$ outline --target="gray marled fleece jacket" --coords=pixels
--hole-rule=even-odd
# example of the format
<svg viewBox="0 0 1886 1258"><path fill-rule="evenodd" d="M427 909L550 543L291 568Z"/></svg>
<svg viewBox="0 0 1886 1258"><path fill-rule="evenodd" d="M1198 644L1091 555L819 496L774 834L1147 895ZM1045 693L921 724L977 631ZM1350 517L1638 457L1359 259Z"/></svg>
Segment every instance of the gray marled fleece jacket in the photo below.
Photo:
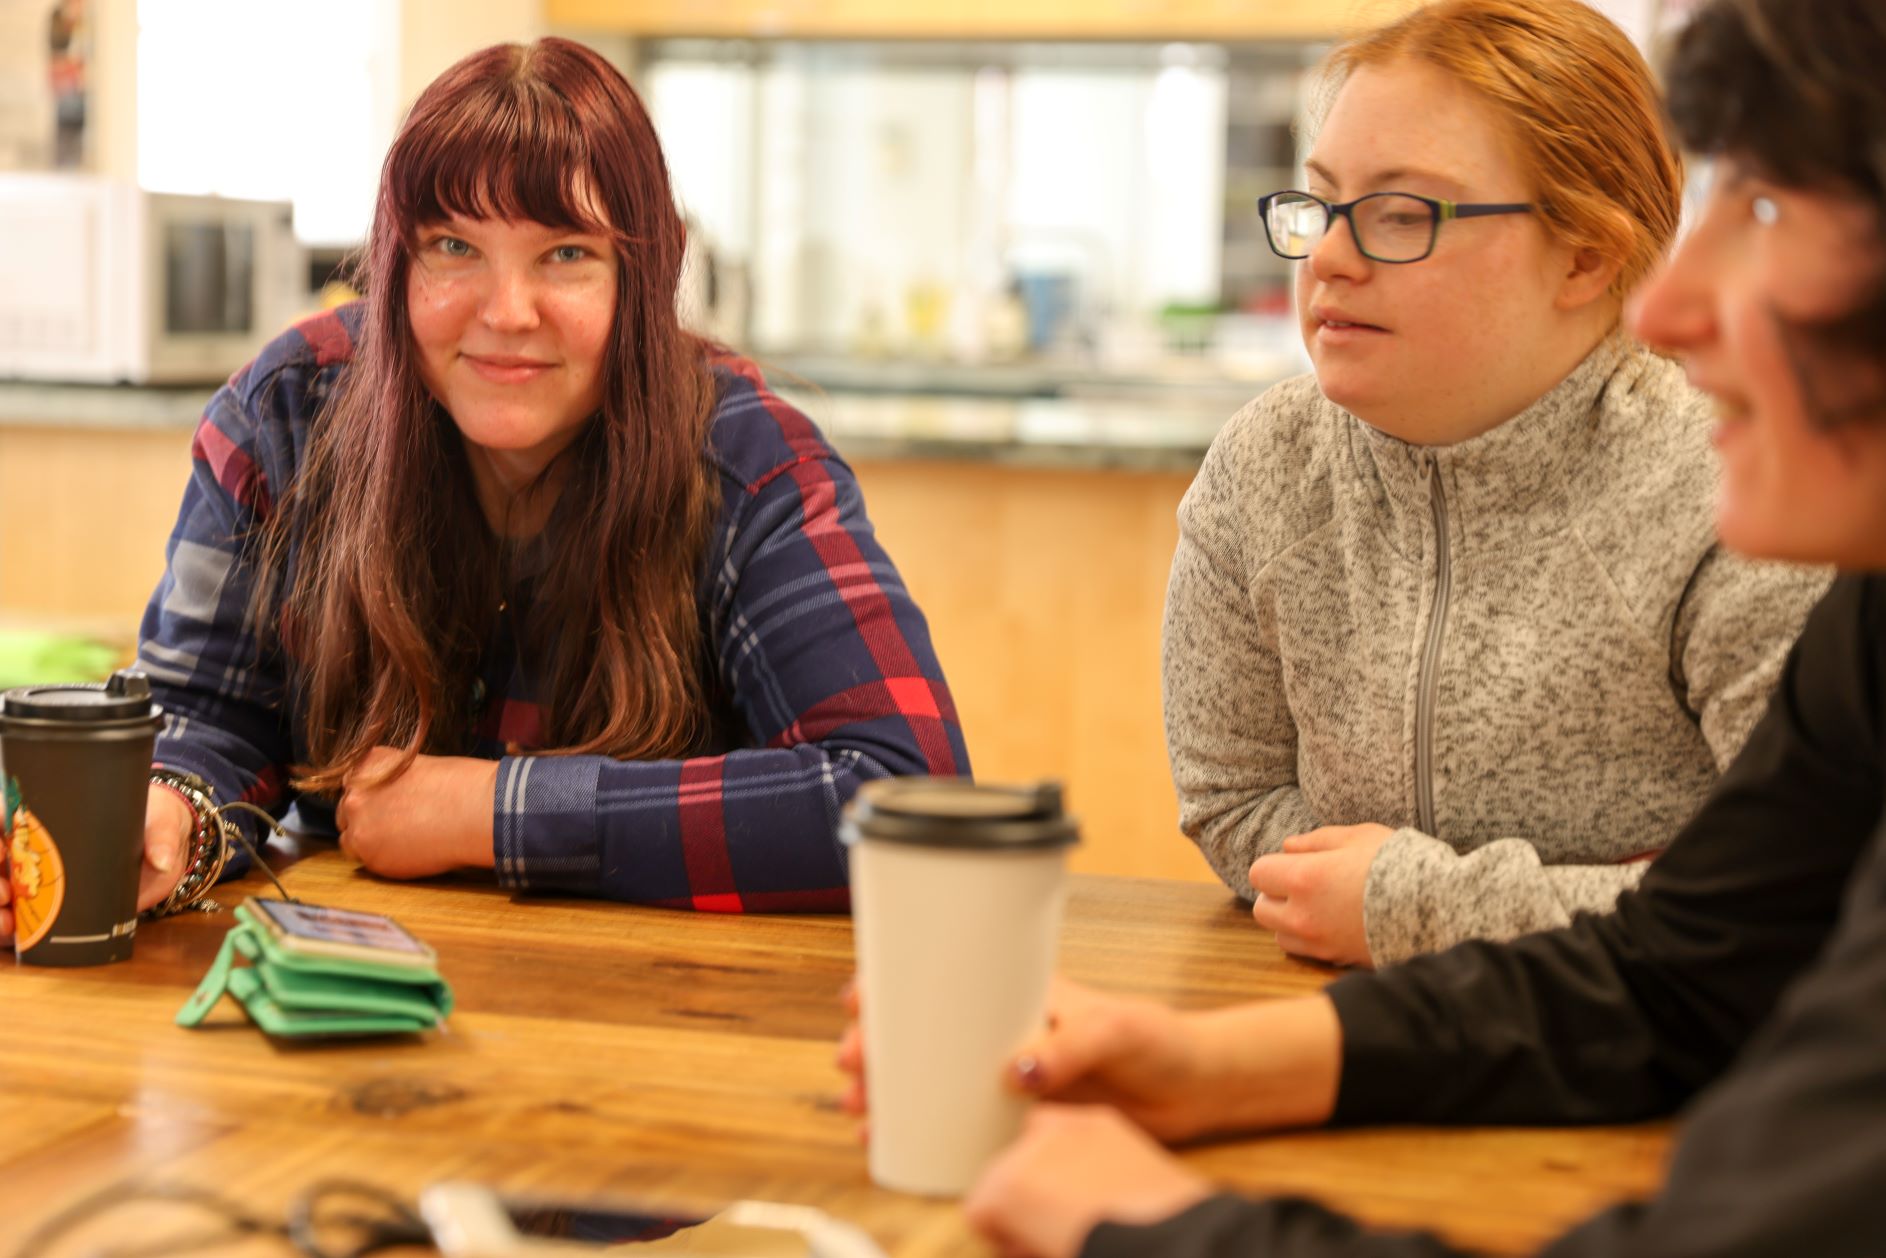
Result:
<svg viewBox="0 0 1886 1258"><path fill-rule="evenodd" d="M1249 898L1248 868L1290 835L1323 825L1377 822L1398 828L1368 872L1364 910L1369 951L1378 966L1474 937L1503 938L1566 924L1574 911L1605 911L1646 867L1637 857L1662 846L1703 797L1757 719L1787 649L1828 578L1796 567L1742 561L1716 544L1711 521L1717 469L1708 443L1709 405L1672 363L1614 337L1530 409L1485 435L1450 447L1418 448L1373 430L1323 397L1311 376L1276 385L1225 425L1183 502L1163 633L1166 726L1182 824L1229 886Z"/></svg>

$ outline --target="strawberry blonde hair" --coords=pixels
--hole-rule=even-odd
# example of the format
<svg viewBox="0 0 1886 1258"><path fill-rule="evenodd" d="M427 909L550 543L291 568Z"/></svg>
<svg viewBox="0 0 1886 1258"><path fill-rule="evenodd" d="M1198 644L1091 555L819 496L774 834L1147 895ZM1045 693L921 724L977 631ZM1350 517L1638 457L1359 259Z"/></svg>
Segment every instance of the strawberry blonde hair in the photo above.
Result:
<svg viewBox="0 0 1886 1258"><path fill-rule="evenodd" d="M1356 70L1410 58L1437 68L1475 92L1503 118L1517 144L1541 221L1556 239L1575 248L1589 248L1621 265L1612 291L1621 298L1647 277L1675 236L1681 213L1684 166L1668 136L1656 84L1645 60L1622 29L1581 0L1435 0L1394 23L1345 41L1327 57L1311 117L1319 125L1343 85Z"/></svg>

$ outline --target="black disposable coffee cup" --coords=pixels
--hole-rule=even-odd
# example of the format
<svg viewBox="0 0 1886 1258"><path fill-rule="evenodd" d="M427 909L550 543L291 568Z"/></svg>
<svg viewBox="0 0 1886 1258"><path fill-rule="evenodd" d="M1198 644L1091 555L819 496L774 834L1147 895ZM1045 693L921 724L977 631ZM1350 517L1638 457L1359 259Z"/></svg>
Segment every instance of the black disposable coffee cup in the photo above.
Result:
<svg viewBox="0 0 1886 1258"><path fill-rule="evenodd" d="M149 682L143 674L128 670L115 673L107 683L35 686L9 690L0 700L0 782L4 782L9 876L12 884L16 954L21 963L58 966L95 965L127 959L132 952L150 768L162 710L151 701Z"/></svg>

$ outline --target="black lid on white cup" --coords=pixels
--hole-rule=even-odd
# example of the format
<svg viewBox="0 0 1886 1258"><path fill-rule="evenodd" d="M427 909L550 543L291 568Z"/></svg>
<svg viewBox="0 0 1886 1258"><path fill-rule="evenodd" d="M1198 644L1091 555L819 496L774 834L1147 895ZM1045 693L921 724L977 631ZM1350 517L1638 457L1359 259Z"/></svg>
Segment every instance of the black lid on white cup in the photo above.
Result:
<svg viewBox="0 0 1886 1258"><path fill-rule="evenodd" d="M862 785L846 809L839 836L848 846L864 839L927 846L1011 850L1062 847L1078 843L1078 821L1064 813L1060 783L1044 782L1023 786L983 785L963 778L908 777L873 780Z"/></svg>
<svg viewBox="0 0 1886 1258"><path fill-rule="evenodd" d="M28 686L7 691L0 701L0 721L7 718L91 725L103 723L153 722L161 718L161 710L152 701L148 678L139 671L127 669L115 672L107 682Z"/></svg>

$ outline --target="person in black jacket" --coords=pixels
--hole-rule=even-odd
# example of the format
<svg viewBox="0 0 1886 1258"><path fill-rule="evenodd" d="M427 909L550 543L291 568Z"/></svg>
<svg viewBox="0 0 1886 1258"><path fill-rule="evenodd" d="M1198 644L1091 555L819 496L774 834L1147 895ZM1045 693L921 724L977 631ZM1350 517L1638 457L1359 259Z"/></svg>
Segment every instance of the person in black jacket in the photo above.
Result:
<svg viewBox="0 0 1886 1258"><path fill-rule="evenodd" d="M1441 1255L1454 1252L1433 1237L1376 1235L1312 1202L1219 1196L1154 1142L1318 1122L1529 1123L1625 1121L1686 1110L1667 1184L1655 1199L1608 1209L1546 1247L1552 1258L1847 1256L1886 1254L1886 342L1886 8L1877 0L1713 0L1679 37L1670 71L1672 116L1687 145L1716 159L1709 195L1691 232L1631 313L1638 335L1683 357L1693 381L1719 399L1723 481L1717 519L1725 541L1748 554L1838 565L1843 574L1810 618L1766 715L1704 806L1614 912L1503 945L1472 943L1374 975L1349 975L1318 996L1190 1015L1068 987L1058 995L1054 1026L1015 1061L1014 1086L1056 1103L1037 1106L1022 1138L990 1168L965 1205L971 1221L1006 1253L1021 1255ZM848 1032L840 1062L861 1075L856 1034Z"/></svg>

